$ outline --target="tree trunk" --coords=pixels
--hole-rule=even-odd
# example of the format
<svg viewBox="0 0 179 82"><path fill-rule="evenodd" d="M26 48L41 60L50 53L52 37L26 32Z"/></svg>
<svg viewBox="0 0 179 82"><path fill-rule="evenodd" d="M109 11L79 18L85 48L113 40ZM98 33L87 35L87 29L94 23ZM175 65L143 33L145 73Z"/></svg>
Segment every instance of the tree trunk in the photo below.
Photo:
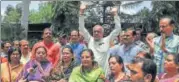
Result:
<svg viewBox="0 0 179 82"><path fill-rule="evenodd" d="M22 31L20 38L21 36L21 39L26 39L27 41L28 33L28 20L29 12L29 8L30 0L23 0L22 11L21 23L21 27L25 29Z"/></svg>

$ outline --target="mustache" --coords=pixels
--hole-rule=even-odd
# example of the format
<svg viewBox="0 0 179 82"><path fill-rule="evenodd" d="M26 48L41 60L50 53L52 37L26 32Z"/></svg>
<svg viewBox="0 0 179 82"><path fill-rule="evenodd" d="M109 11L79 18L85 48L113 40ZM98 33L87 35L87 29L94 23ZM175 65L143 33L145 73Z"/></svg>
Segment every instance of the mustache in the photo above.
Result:
<svg viewBox="0 0 179 82"><path fill-rule="evenodd" d="M46 38L51 38L51 36L47 36Z"/></svg>

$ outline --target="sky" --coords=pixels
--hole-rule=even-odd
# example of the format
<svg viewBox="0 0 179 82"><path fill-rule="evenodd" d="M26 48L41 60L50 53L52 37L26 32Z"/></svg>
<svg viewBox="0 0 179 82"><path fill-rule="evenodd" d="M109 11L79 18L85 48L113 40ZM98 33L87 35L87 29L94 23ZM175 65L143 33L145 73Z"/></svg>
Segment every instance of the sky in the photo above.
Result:
<svg viewBox="0 0 179 82"><path fill-rule="evenodd" d="M138 6L131 9L125 9L121 8L120 10L128 14L134 14L138 11L145 7L149 8L151 10L152 9L151 2L152 1L143 1L141 5ZM7 6L10 5L15 6L22 1L1 1L1 15L4 16L5 14L4 13L5 11ZM31 10L33 10L31 9L38 10L38 4L45 1L31 1L29 9ZM129 2L131 1L127 1L125 2Z"/></svg>
<svg viewBox="0 0 179 82"><path fill-rule="evenodd" d="M119 10L122 11L128 14L133 14L137 13L137 12L145 7L149 8L149 10L152 10L151 1L144 1L141 3L142 4L138 6L130 9L131 8L126 9L122 8ZM124 1L127 2L131 2L129 1Z"/></svg>
<svg viewBox="0 0 179 82"><path fill-rule="evenodd" d="M21 3L21 1L1 1L1 15L5 16L4 15L4 11L5 12L7 6L10 5L14 6L14 7L19 3ZM38 4L42 2L43 1L31 1L29 9L32 10L32 9L37 10L38 10Z"/></svg>

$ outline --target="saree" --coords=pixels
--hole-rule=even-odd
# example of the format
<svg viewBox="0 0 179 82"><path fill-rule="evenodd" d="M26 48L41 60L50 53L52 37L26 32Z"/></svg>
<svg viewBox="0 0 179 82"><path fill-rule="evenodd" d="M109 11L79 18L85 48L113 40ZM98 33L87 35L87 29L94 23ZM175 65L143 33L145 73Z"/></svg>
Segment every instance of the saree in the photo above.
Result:
<svg viewBox="0 0 179 82"><path fill-rule="evenodd" d="M44 76L40 70L39 67L37 67L33 70L35 70L35 73L31 74L29 74L29 76L27 78L28 81L33 81L46 82L43 80L43 76ZM23 77L27 76L28 72L27 70L30 68L32 68L36 63L35 64L36 60L30 60L25 66L21 73L18 77L16 81L17 82ZM50 72L52 65L53 64L48 61L41 63L41 65L42 69L46 72Z"/></svg>
<svg viewBox="0 0 179 82"><path fill-rule="evenodd" d="M179 74L174 76L170 78L162 79L166 74L165 72L164 74L162 74L161 78L158 79L160 79L159 82L179 82Z"/></svg>
<svg viewBox="0 0 179 82"><path fill-rule="evenodd" d="M15 82L17 77L22 70L23 68L23 64L21 64L11 67L12 66L8 63L10 62L4 62L6 63L2 63L1 66L1 82Z"/></svg>
<svg viewBox="0 0 179 82"><path fill-rule="evenodd" d="M44 78L46 80L44 81L51 82L55 81L55 82L60 80L63 79L67 81L68 81L69 78L74 67L77 66L77 63L73 60L68 67L64 67L64 64L60 62L57 64L57 66L52 69L50 73L50 76L48 76Z"/></svg>
<svg viewBox="0 0 179 82"><path fill-rule="evenodd" d="M101 77L101 75L104 75L104 72L102 68L100 67L95 68L89 71L90 70L87 70L83 72L82 71L82 66L77 66L79 67L75 67L73 70L69 79L69 82L104 82Z"/></svg>

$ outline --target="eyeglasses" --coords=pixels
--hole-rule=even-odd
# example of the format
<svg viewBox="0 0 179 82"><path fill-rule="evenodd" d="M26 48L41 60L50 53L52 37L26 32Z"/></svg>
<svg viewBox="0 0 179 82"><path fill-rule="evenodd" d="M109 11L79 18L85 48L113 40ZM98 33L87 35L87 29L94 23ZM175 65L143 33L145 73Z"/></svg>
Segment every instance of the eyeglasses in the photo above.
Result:
<svg viewBox="0 0 179 82"><path fill-rule="evenodd" d="M162 28L165 28L169 26L168 23L167 25L162 25L158 27Z"/></svg>

